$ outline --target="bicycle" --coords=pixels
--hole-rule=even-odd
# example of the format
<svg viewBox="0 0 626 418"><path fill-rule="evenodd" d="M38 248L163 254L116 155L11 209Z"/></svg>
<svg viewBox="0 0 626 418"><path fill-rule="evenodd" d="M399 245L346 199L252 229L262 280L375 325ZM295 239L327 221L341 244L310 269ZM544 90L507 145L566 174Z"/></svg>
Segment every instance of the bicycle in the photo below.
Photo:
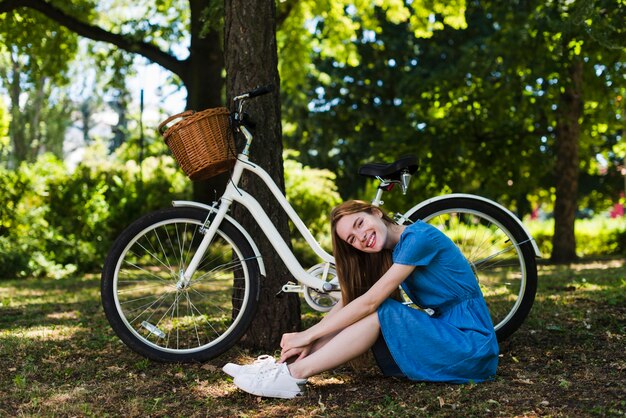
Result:
<svg viewBox="0 0 626 418"><path fill-rule="evenodd" d="M259 88L234 97L234 111L223 115L233 131L245 138L245 148L231 162L221 165L232 169L231 179L220 199L211 205L190 201L174 201L173 206L143 216L124 230L113 244L104 264L101 282L101 298L106 316L113 330L126 345L143 356L159 361L172 362L207 361L232 347L248 328L258 303L260 282L265 275L265 266L258 247L250 235L228 212L233 201L243 205L254 217L296 281L284 285L280 291L301 293L312 309L328 312L340 297L333 256L322 249L266 171L249 160L249 148L253 138L249 119L243 110L247 100L269 92L270 88ZM395 218L400 225L421 220L439 227L458 245L470 263L487 301L499 341L504 340L519 328L530 311L536 292L538 247L520 220L500 204L479 196L463 194L448 194L423 201ZM238 185L244 170L254 174L262 179L321 262L307 269L300 264L257 201ZM411 176L418 168L415 157L404 157L391 164L366 164L358 173L379 180L379 186L372 203L382 205L382 195L397 184L406 195Z"/></svg>

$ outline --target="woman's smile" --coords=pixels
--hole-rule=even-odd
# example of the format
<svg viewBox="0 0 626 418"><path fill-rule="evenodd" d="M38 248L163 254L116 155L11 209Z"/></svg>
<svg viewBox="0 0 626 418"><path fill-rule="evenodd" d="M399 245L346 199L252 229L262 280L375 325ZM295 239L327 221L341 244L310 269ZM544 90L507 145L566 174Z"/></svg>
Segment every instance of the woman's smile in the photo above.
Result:
<svg viewBox="0 0 626 418"><path fill-rule="evenodd" d="M373 231L370 235L369 239L366 242L366 247L371 248L375 245L376 241L376 233L374 232Z"/></svg>
<svg viewBox="0 0 626 418"><path fill-rule="evenodd" d="M381 218L383 212L377 211L373 213L367 213L363 212L347 215L340 219L337 224L336 230L339 237L353 247L361 251L368 252L377 252L381 250L385 247L386 239L388 232L388 228Z"/></svg>

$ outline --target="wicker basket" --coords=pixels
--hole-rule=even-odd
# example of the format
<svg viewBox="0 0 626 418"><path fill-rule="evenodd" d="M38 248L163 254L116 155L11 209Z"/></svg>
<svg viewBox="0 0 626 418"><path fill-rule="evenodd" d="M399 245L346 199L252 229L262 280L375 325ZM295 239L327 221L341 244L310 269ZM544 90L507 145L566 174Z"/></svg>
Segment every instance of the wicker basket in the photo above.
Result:
<svg viewBox="0 0 626 418"><path fill-rule="evenodd" d="M204 180L224 172L232 168L236 162L235 147L232 132L229 126L229 111L225 108L211 108L199 112L189 111L172 116L161 123L158 128L174 157L190 180ZM167 126L175 121L173 125Z"/></svg>

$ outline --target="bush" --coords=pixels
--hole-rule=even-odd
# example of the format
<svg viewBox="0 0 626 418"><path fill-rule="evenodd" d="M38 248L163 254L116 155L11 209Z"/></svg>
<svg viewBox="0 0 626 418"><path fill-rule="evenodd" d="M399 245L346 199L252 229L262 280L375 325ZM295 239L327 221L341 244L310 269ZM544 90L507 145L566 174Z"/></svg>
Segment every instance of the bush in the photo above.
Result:
<svg viewBox="0 0 626 418"><path fill-rule="evenodd" d="M101 145L96 145L86 153L87 158L71 171L65 164L50 154L42 156L34 164L23 164L15 171L0 167L0 198L3 203L0 208L0 277L44 276L61 279L75 272L93 271L100 269L112 242L126 226L143 214L156 209L169 206L174 199L190 198L192 185L169 156L151 157L146 159L141 168L133 161L122 163L108 156ZM328 216L331 209L341 201L334 184L334 174L324 170L311 169L287 158L285 165L288 199L314 236L326 249L330 251L329 224ZM314 264L316 257L296 231L292 231L295 251L302 262Z"/></svg>
<svg viewBox="0 0 626 418"><path fill-rule="evenodd" d="M179 171L171 157L153 157L146 159L143 165L142 181L139 181L139 167L133 162L124 164L110 161L104 155L92 149L92 156L71 171L60 161L51 155L44 155L33 164L22 164L15 172L1 168L1 188L0 197L6 206L0 214L0 277L45 276L60 278L77 271L91 271L100 268L112 241L121 230L141 214L170 204L171 199L189 197L192 186Z"/></svg>
<svg viewBox="0 0 626 418"><path fill-rule="evenodd" d="M342 201L335 184L335 174L327 170L315 169L305 166L288 157L294 152L286 152L284 161L287 198L309 230L325 250L332 251L332 245L330 235L330 223L329 216L332 209ZM292 226L291 230L292 244L297 257L304 265L312 265L319 261L317 257L296 229Z"/></svg>

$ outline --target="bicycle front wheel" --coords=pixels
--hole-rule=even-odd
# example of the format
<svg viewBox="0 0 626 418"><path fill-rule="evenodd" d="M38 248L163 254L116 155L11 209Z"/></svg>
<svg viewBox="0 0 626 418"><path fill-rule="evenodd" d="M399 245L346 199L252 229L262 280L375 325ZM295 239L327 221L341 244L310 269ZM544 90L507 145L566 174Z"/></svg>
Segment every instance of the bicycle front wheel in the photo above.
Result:
<svg viewBox="0 0 626 418"><path fill-rule="evenodd" d="M248 328L258 302L260 272L258 260L250 244L234 225L226 219L222 222L211 244L205 253L194 275L188 283L183 279L183 274L204 236L200 231L209 212L194 208L170 208L146 215L129 226L114 243L104 264L101 283L102 304L108 320L114 331L127 346L144 356L157 361L176 362L205 361L215 357L233 346Z"/></svg>
<svg viewBox="0 0 626 418"><path fill-rule="evenodd" d="M529 237L516 221L507 213L496 206L482 200L460 197L436 201L426 205L415 212L410 218L413 222L421 220L435 226L447 235L460 249L470 264L478 281L490 311L495 330L499 341L503 341L520 327L531 309L535 296L537 284L537 269L534 251Z"/></svg>

